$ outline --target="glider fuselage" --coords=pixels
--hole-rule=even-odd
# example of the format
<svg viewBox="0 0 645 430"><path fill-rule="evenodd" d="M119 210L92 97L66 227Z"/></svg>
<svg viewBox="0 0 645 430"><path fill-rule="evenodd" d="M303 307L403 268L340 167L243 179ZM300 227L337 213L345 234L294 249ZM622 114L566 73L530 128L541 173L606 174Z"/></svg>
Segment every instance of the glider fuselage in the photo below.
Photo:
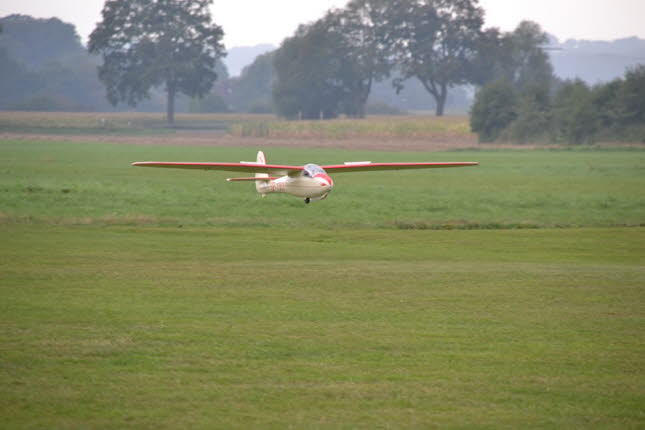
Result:
<svg viewBox="0 0 645 430"><path fill-rule="evenodd" d="M298 197L313 200L321 200L325 198L333 188L333 181L325 171L321 167L314 164L307 164L302 172L297 175L290 176L288 175L275 179L266 180L256 179L257 190L260 194L264 195L272 193L286 193Z"/></svg>

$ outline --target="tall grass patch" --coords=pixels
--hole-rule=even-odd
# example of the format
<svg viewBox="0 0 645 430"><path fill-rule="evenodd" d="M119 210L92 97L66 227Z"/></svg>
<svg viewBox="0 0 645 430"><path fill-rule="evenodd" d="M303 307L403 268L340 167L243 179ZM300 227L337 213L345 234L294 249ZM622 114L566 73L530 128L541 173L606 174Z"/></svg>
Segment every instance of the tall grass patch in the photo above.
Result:
<svg viewBox="0 0 645 430"><path fill-rule="evenodd" d="M476 141L470 132L467 117L448 117L440 118L428 116L375 116L364 119L340 119L325 121L304 120L300 121L273 120L249 121L233 125L230 130L232 135L246 137L321 139L339 139L362 138L389 139L397 138L410 139L462 138L472 142Z"/></svg>

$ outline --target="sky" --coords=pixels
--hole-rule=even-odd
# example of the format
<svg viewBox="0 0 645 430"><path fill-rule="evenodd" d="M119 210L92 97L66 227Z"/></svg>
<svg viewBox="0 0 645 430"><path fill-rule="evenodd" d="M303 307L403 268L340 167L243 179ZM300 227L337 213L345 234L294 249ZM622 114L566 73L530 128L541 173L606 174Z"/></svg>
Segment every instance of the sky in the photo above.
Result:
<svg viewBox="0 0 645 430"><path fill-rule="evenodd" d="M645 38L645 26L642 21L645 16L645 0L480 0L480 5L486 10L486 27L498 27L506 31L514 29L520 21L528 19L539 23L544 30L554 35L562 42L569 39L611 40L633 36ZM328 9L346 5L346 0L214 0L212 15L215 22L223 27L225 34L224 43L227 48L265 44L279 45L284 38L293 34L299 24L313 21L324 15ZM84 43L99 19L104 0L0 0L0 17L15 13L25 14L40 18L57 17L76 26L79 34Z"/></svg>

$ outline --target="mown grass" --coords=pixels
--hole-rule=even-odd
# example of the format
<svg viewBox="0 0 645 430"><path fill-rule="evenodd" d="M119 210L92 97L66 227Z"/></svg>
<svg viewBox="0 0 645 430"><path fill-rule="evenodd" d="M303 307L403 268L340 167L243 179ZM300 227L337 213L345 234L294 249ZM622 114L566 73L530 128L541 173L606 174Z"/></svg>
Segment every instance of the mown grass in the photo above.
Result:
<svg viewBox="0 0 645 430"><path fill-rule="evenodd" d="M642 428L645 423L645 343L645 228L496 231L423 231L286 228L212 228L68 226L0 224L0 411L4 428L609 428Z"/></svg>
<svg viewBox="0 0 645 430"><path fill-rule="evenodd" d="M169 147L15 141L0 142L0 219L6 222L77 224L153 224L324 227L427 229L448 228L498 228L637 225L645 224L645 151L641 149L623 150L541 150L523 151L505 150L420 153L394 153L309 149L291 149L273 148L267 152L269 162L299 164L309 163L330 164L353 160L390 161L480 161L480 167L418 171L344 174L334 176L336 187L327 200L306 206L296 197L273 194L261 200L250 184L231 184L224 181L231 173L134 168L129 165L134 161L234 161L255 159L255 148Z"/></svg>
<svg viewBox="0 0 645 430"><path fill-rule="evenodd" d="M470 131L468 118L461 116L450 117L416 116L377 116L364 119L340 119L328 121L291 121L268 119L244 121L231 126L230 131L232 135L245 137L294 138L337 139L363 138L382 139L458 139L470 141L474 143L476 139Z"/></svg>
<svg viewBox="0 0 645 430"><path fill-rule="evenodd" d="M238 161L255 159L254 148L165 147L51 142L1 141L0 146L0 408L3 428L500 428L642 428L645 424L645 227L606 227L643 224L645 203L644 150L465 151L424 154L276 148L266 152L270 162L327 164L351 160L394 161L480 161L480 167L448 170L336 175L336 188L327 200L307 206L294 197L275 195L260 200L250 184L227 184L226 173L133 168L130 162L148 160ZM548 228L555 226L594 226L590 228ZM437 231L448 227L475 230Z"/></svg>

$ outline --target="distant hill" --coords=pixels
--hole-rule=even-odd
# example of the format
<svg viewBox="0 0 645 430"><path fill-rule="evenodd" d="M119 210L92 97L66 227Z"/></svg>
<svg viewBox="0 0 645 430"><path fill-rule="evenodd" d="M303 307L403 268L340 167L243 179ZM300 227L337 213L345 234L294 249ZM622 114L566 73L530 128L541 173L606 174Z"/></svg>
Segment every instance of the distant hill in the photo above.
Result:
<svg viewBox="0 0 645 430"><path fill-rule="evenodd" d="M240 47L235 47L228 50L227 55L223 60L228 70L229 76L234 77L239 76L243 68L253 62L257 56L276 49L275 45L265 44L260 44L260 45Z"/></svg>
<svg viewBox="0 0 645 430"><path fill-rule="evenodd" d="M626 38L610 41L566 40L563 44L552 36L550 46L560 49L549 51L556 76L566 79L572 79L578 77L590 84L609 81L624 76L626 69L639 64L645 64L645 40L636 37Z"/></svg>

